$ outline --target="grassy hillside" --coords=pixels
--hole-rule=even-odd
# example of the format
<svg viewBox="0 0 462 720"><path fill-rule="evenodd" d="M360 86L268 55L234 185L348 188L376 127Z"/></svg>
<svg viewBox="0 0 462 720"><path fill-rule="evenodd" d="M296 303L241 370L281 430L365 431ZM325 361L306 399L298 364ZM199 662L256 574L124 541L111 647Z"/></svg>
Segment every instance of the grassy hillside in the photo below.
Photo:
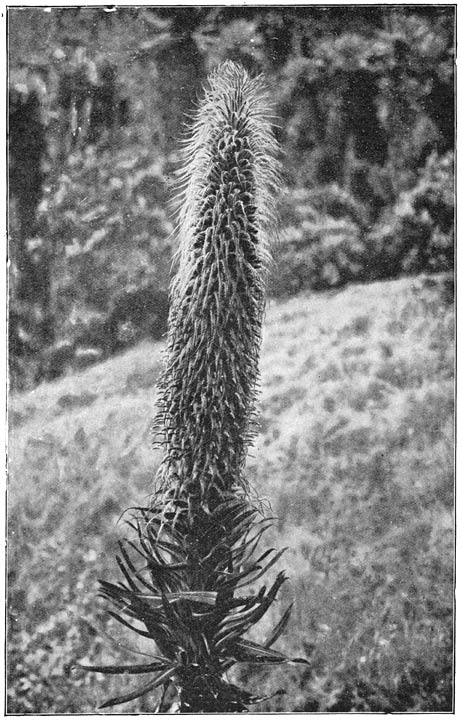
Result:
<svg viewBox="0 0 462 720"><path fill-rule="evenodd" d="M450 710L452 694L453 430L453 311L447 279L436 276L393 281L271 303L266 318L262 359L261 432L248 460L248 475L259 495L265 497L278 518L269 540L276 547L289 546L278 568L286 566L292 582L283 591L281 607L293 597L297 603L287 632L278 644L293 653L311 656L311 669L245 669L248 684L261 691L283 688L288 691L258 708L265 711ZM125 529L118 520L123 510L148 498L159 456L150 446L150 423L155 411L155 384L162 361L162 344L145 343L119 357L10 399L9 482L9 713L89 713L103 700L131 682L124 679L66 672L65 664L73 660L136 660L136 656L116 643L134 644L105 614L105 606L97 597L97 578L114 579L117 575L114 550ZM119 712L150 711L150 698L123 705ZM84 618L108 630L117 641L114 646L93 631Z"/></svg>

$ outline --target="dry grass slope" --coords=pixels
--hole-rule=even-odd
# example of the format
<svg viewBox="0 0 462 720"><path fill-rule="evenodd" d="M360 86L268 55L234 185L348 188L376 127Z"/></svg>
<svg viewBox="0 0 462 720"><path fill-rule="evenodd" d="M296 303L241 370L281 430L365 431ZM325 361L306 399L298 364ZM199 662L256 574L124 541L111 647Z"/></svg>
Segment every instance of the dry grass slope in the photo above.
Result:
<svg viewBox="0 0 462 720"><path fill-rule="evenodd" d="M296 606L289 628L278 646L293 654L310 654L313 666L305 673L266 669L255 671L249 682L260 691L284 687L288 692L261 706L261 710L310 711L389 710L451 710L452 647L453 453L453 307L448 300L446 277L421 277L347 288L337 293L298 297L269 305L265 326L262 361L261 432L248 463L248 476L260 495L268 499L278 519L269 542L276 547L289 546L284 560L292 581L283 600L295 596ZM155 411L155 384L161 365L162 344L144 343L122 356L10 399L9 482L9 713L88 713L126 681L95 675L66 674L65 664L74 659L135 661L137 657L97 636L82 618L88 618L121 638L96 594L98 577L113 579L117 573L113 556L117 540L125 530L116 522L125 508L143 501L149 493L160 456L150 448L150 424ZM150 711L149 698L122 706L123 712Z"/></svg>

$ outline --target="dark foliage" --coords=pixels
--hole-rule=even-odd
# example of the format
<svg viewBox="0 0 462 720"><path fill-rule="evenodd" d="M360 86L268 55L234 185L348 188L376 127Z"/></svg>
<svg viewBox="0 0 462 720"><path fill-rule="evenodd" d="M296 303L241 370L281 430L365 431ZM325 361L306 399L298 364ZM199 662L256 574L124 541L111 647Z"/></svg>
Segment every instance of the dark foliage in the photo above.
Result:
<svg viewBox="0 0 462 720"><path fill-rule="evenodd" d="M39 93L35 87L11 87L9 94L9 182L10 204L9 227L9 259L13 270L10 274L9 297L11 312L9 318L9 349L10 371L13 384L20 384L28 359L53 341L53 324L50 315L50 295L51 249L38 237L37 208L41 198L44 178L42 163L46 150L46 136L41 114Z"/></svg>
<svg viewBox="0 0 462 720"><path fill-rule="evenodd" d="M283 551L267 550L255 558L258 543L271 521L256 518L258 512L233 490L213 502L214 511L193 504L190 495L176 492L157 494L148 508L139 508L137 514L128 522L136 537L120 545L120 555L116 558L124 580L117 584L101 581L101 594L115 605L118 611L110 613L114 618L140 635L153 641L152 662L144 665L98 666L74 666L97 672L115 674L152 674L152 679L133 691L105 702L101 708L128 702L164 685L164 693L172 682L178 691L180 712L243 712L250 705L263 700L222 679L224 672L237 662L266 663L307 663L302 659L289 659L271 647L283 632L289 617L289 607L265 643L260 644L244 639L243 634L263 617L273 602L286 578L279 572L273 584L249 595L235 594L257 581L279 559Z"/></svg>

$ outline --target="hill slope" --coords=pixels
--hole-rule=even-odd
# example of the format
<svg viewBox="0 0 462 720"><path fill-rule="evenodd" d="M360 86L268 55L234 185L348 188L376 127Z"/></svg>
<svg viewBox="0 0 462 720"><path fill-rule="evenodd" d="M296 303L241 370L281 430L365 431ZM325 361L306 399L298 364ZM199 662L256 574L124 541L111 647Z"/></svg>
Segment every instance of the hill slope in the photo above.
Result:
<svg viewBox="0 0 462 720"><path fill-rule="evenodd" d="M419 278L351 287L336 293L298 297L270 304L266 318L262 357L261 432L248 460L248 477L260 495L268 499L278 519L270 538L275 547L290 547L279 566L286 566L292 581L283 594L284 603L295 596L293 619L280 645L311 656L312 671L263 669L247 680L257 690L272 692L281 686L289 692L262 705L261 710L296 711L403 710L450 710L452 665L453 347L453 308L448 299L446 277ZM162 344L145 343L96 367L10 398L9 483L9 713L86 713L129 681L75 673L70 678L62 667L71 660L131 659L126 650L105 645L81 617L106 627L117 639L124 634L109 620L97 595L97 577L116 578L117 572L113 555L124 528L116 523L123 510L147 499L160 455L150 447L150 423L155 411L155 383L161 364ZM122 706L119 712L150 711L149 698Z"/></svg>

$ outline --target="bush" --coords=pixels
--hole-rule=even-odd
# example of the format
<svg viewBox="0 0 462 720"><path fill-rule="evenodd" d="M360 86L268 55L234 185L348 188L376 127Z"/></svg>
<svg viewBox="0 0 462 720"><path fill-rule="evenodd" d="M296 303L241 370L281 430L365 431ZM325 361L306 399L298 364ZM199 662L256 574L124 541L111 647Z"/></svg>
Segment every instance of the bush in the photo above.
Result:
<svg viewBox="0 0 462 720"><path fill-rule="evenodd" d="M402 274L415 274L423 272L436 272L452 270L454 265L454 194L453 155L450 153L441 157L435 154L430 155L425 166L419 173L417 183L412 189L401 193L393 207L385 212L375 228L367 237L365 244L369 257L367 279L390 278Z"/></svg>
<svg viewBox="0 0 462 720"><path fill-rule="evenodd" d="M370 230L370 218L366 208L351 195L334 184L316 191L303 190L294 193L284 199L281 214L286 227L281 244L276 253L276 264L270 283L270 294L281 296L294 294L305 288L319 290L342 286L350 282L365 282L427 272L433 273L453 270L454 213L453 158L451 153L441 157L433 153L420 173L415 186L400 194L395 204L383 213L376 224Z"/></svg>
<svg viewBox="0 0 462 720"><path fill-rule="evenodd" d="M55 332L55 342L42 353L35 380L55 378L68 367L78 367L82 362L76 353L86 352L88 361L97 361L146 337L160 338L165 331L168 309L168 287L171 253L168 240L172 227L166 212L166 185L163 165L153 161L148 149L133 145L128 129L126 146L114 152L98 151L93 145L71 155L64 169L53 184L46 185L44 198L39 209L39 221L54 248L54 255L51 290Z"/></svg>

